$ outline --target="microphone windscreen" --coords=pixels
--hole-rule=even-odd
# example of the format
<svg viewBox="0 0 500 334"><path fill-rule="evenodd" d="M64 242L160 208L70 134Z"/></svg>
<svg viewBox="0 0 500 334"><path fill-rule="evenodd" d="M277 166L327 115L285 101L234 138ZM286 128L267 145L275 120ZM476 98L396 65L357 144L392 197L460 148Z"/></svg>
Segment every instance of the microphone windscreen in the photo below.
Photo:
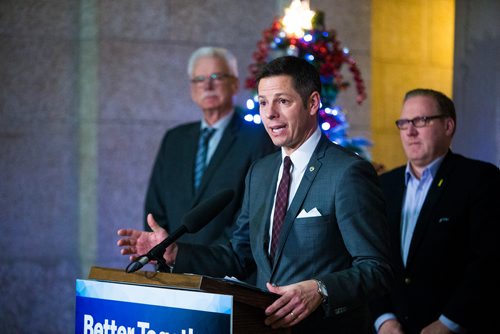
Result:
<svg viewBox="0 0 500 334"><path fill-rule="evenodd" d="M200 229L206 225L222 211L229 203L233 199L234 195L234 191L231 189L225 189L207 200L202 202L189 212L183 219L183 224L186 228L188 233L197 233Z"/></svg>

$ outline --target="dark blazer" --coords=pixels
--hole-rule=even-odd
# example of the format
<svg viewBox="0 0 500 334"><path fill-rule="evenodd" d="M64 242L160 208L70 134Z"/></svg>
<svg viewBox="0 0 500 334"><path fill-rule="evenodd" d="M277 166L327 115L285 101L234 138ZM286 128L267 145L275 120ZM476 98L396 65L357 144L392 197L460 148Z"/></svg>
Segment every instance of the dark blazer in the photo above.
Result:
<svg viewBox="0 0 500 334"><path fill-rule="evenodd" d="M220 246L205 248L179 243L179 250L174 271L179 272L189 272L190 268L198 263L203 263L205 271L214 276L232 275L239 277L244 276L249 268L257 267L256 285L264 290L267 281L282 286L314 278L323 280L329 292L328 304L318 310L295 328L293 332L322 333L370 333L372 329L368 314L367 299L387 291L391 280L391 271L388 261L388 232L383 199L376 174L370 163L322 137L311 158L302 180L287 212L275 258L274 265L269 261L268 254L270 218L281 159L281 152L267 156L255 163L248 172L242 211L237 222L239 228L233 236L231 247ZM298 218L302 209L308 212L315 207L322 216Z"/></svg>
<svg viewBox="0 0 500 334"><path fill-rule="evenodd" d="M388 216L391 230L392 261L395 266L395 283L389 296L376 300L372 306L374 319L386 312L394 312L404 327L405 333L419 333L422 328L439 318L442 313L451 320L468 329L470 333L487 333L488 331L474 331L486 319L480 319L478 314L484 314L486 308L480 297L481 287L485 288L486 276L481 267L481 261L485 261L490 257L498 259L498 239L488 242L487 238L498 238L496 225L500 223L499 209L500 203L500 176L498 168L490 164L466 158L450 151L445 157L432 183L418 218L409 251L406 269L403 265L400 246L401 240L400 226L403 200L405 192L405 165L380 176L381 182L386 199Z"/></svg>
<svg viewBox="0 0 500 334"><path fill-rule="evenodd" d="M185 234L181 240L192 243L208 244L228 241L232 233L235 219L240 208L243 195L245 175L252 162L261 157L278 149L272 143L263 126L245 122L236 112L227 127L210 161L204 174L198 191L194 192L194 167L200 129L200 121L179 126L166 132L157 155L150 179L145 202L145 215L152 213L156 220L171 233L181 225L183 217L196 205L224 189L234 189L235 197L225 209L212 221L196 234ZM145 220L145 228L149 230L148 226Z"/></svg>

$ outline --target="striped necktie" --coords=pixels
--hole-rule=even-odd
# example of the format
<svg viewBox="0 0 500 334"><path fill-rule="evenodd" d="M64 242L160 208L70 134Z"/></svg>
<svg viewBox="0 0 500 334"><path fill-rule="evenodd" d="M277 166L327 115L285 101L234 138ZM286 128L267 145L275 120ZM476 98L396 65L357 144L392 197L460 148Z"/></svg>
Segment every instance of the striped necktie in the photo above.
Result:
<svg viewBox="0 0 500 334"><path fill-rule="evenodd" d="M283 161L283 171L276 195L273 219L272 238L271 242L270 257L273 261L275 253L279 240L281 230L287 210L288 206L289 191L290 179L290 168L292 164L290 157L286 156Z"/></svg>
<svg viewBox="0 0 500 334"><path fill-rule="evenodd" d="M194 181L195 191L199 188L204 171L206 167L206 163L208 147L208 143L212 135L215 133L216 129L212 128L203 128L200 135L198 145L198 149L196 157L195 167L194 174Z"/></svg>

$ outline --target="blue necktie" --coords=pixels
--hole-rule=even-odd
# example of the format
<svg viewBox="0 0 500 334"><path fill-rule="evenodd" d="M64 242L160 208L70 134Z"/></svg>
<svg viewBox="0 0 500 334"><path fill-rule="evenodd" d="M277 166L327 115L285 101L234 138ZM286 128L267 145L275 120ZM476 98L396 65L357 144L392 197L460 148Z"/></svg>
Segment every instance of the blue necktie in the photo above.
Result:
<svg viewBox="0 0 500 334"><path fill-rule="evenodd" d="M195 165L194 176L194 182L195 190L197 190L201 182L202 177L206 166L207 153L208 149L208 143L211 137L217 129L211 128L204 128L201 132L199 139L198 148Z"/></svg>

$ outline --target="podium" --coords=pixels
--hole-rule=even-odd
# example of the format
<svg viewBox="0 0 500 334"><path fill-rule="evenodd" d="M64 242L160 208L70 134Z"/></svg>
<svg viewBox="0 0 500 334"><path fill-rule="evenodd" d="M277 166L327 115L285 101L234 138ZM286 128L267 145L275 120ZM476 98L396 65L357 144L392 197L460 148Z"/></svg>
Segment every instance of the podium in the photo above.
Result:
<svg viewBox="0 0 500 334"><path fill-rule="evenodd" d="M206 294L223 295L232 296L232 333L238 334L245 333L262 333L285 334L291 333L291 329L278 329L274 330L270 327L264 324L265 315L263 311L279 297L279 296L246 284L238 282L198 275L162 273L145 271L139 271L132 273L127 273L123 270L99 267L92 267L89 274L89 279L101 282L106 282L137 286L144 286L154 288L159 292L165 289L175 290L180 292L184 291L188 291L195 294L194 298L200 298L200 301Z"/></svg>

